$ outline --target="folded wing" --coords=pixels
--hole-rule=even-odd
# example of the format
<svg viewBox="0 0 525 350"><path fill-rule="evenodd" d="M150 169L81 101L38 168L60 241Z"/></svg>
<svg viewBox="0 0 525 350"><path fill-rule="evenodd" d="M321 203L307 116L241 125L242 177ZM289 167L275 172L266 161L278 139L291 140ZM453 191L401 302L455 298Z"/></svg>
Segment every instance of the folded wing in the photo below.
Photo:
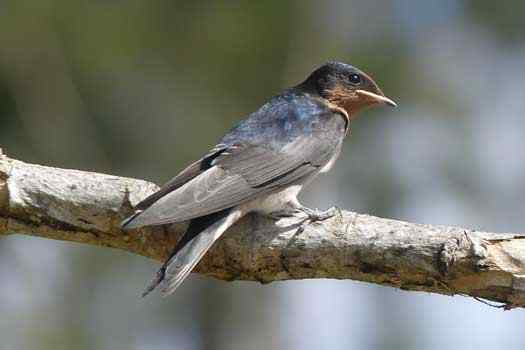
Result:
<svg viewBox="0 0 525 350"><path fill-rule="evenodd" d="M184 221L232 207L250 200L263 193L269 193L276 189L317 171L319 166L316 162L308 161L299 154L294 156L295 152L289 152L283 153L270 150L262 146L244 145L235 145L226 149L211 162L211 167L176 189L166 194L160 198L126 224L126 228L165 224Z"/></svg>

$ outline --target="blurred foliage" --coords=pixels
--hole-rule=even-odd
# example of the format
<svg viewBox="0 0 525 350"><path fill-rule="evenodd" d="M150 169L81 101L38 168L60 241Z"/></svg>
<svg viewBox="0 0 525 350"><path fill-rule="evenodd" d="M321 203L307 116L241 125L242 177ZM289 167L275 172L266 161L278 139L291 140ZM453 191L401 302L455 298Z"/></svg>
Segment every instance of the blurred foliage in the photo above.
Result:
<svg viewBox="0 0 525 350"><path fill-rule="evenodd" d="M525 30L525 23L523 20L523 14L525 10L525 3L516 1L504 2L497 4L493 1L487 0L470 0L466 2L466 14L474 20L479 25L486 30L488 35L496 35L498 40L502 45L521 46L523 43L523 30Z"/></svg>

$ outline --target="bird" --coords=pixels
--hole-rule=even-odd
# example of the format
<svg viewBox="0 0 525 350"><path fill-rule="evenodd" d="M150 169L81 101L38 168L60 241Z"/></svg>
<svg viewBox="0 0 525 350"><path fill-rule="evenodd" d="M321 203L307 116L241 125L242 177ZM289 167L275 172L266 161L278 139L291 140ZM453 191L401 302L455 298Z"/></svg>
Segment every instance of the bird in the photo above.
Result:
<svg viewBox="0 0 525 350"><path fill-rule="evenodd" d="M276 218L301 215L311 222L324 220L336 214L338 209L334 207L324 211L308 208L300 203L297 196L302 189L319 174L328 172L333 166L340 153L351 122L357 113L368 107L379 105L397 106L395 102L386 96L370 76L352 65L336 61L329 61L318 67L301 83L275 96L232 128L220 141L199 159L188 166L158 190L136 205L134 214L121 223L122 230L190 221L187 229L142 295L146 296L160 285L162 296L171 295L180 285L215 242L231 226L246 214L254 212Z"/></svg>

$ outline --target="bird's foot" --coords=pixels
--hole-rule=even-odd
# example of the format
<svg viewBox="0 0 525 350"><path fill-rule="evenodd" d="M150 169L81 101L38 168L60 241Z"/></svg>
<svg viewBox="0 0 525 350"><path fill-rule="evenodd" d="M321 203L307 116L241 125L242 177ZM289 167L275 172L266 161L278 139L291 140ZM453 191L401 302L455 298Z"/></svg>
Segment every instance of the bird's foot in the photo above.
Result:
<svg viewBox="0 0 525 350"><path fill-rule="evenodd" d="M308 224L316 222L323 221L332 217L338 214L342 215L341 209L337 207L332 207L324 211L317 209L312 209L302 206L298 207L288 208L270 213L268 216L277 221L283 218L296 217L299 213L307 216L301 220L299 226L297 230L292 237L292 239L303 232Z"/></svg>
<svg viewBox="0 0 525 350"><path fill-rule="evenodd" d="M316 222L323 221L332 217L338 214L342 216L341 208L336 207L332 207L324 211L317 209L312 209L305 207L301 207L299 210L307 216L302 222L298 229L294 235L294 237L302 233L306 228L308 224Z"/></svg>
<svg viewBox="0 0 525 350"><path fill-rule="evenodd" d="M332 207L324 211L317 209L312 209L305 207L301 207L301 209L300 209L303 213L307 215L307 221L312 222L323 221L332 217L338 214L342 216L341 209L337 207Z"/></svg>

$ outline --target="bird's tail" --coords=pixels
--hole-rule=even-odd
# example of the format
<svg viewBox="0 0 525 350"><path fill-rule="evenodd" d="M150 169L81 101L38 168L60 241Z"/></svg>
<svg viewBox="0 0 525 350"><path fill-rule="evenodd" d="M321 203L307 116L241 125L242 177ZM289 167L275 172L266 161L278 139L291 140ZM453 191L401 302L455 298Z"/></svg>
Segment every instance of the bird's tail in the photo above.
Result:
<svg viewBox="0 0 525 350"><path fill-rule="evenodd" d="M141 296L146 296L160 284L163 297L172 294L175 290L184 280L214 243L229 227L242 217L243 213L238 209L228 209L220 212L208 215L198 218L192 220L185 234L178 243L174 249L170 257L159 270L153 280L149 284Z"/></svg>

